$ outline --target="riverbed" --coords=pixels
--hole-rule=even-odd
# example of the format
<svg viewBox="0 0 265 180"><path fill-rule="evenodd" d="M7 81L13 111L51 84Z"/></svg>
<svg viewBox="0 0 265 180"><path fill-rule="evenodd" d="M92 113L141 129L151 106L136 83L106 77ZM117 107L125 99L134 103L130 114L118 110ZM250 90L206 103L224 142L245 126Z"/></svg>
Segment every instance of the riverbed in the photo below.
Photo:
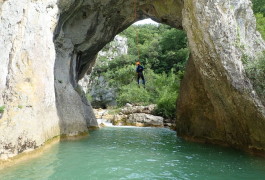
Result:
<svg viewBox="0 0 265 180"><path fill-rule="evenodd" d="M170 130L165 128L146 128L124 127L106 127L95 131L91 131L89 136L79 140L71 141L63 141L54 145L41 156L31 160L22 162L18 164L0 171L0 180L29 180L33 179L50 180L76 180L97 180L137 179L141 180L168 179L192 179L196 180L241 179L265 179L265 159L258 157L252 156L236 150L210 145L187 142L176 136L176 132Z"/></svg>

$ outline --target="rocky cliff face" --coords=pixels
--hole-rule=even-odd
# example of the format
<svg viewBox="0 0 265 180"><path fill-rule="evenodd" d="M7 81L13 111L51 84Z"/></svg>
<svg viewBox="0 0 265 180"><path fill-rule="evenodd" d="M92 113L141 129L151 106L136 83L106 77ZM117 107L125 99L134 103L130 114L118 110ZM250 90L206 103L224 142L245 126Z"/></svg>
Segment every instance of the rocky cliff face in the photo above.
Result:
<svg viewBox="0 0 265 180"><path fill-rule="evenodd" d="M94 108L103 108L111 106L115 106L117 105L116 98L116 94L115 89L110 87L108 82L105 80L104 76L99 75L97 76L95 72L90 74L86 74L83 79L79 81L79 84L85 92L89 92L89 94L92 98L91 104L92 104ZM113 41L112 41L108 44L98 53L97 60L95 66L106 65L106 66L114 59L128 53L128 49L127 38L126 38L119 35L115 36L115 37ZM92 78L90 77L93 76Z"/></svg>
<svg viewBox="0 0 265 180"><path fill-rule="evenodd" d="M1 16L0 25L0 58L1 62L0 69L0 106L5 105L3 116L0 120L0 159L4 159L22 152L26 150L33 149L42 144L48 139L60 134L59 121L55 104L54 81L54 65L56 54L55 47L53 41L53 32L57 23L58 13L58 9L56 5L56 1L34 1L22 0L18 1L12 0L0 1L0 12Z"/></svg>
<svg viewBox="0 0 265 180"><path fill-rule="evenodd" d="M192 139L229 145L243 149L264 150L265 146L265 135L262 129L265 127L264 108L252 87L251 83L246 76L242 61L244 56L252 57L264 50L264 44L256 30L250 1L217 1L213 2L206 1L185 1L183 13L183 25L188 34L189 42L192 54L187 68L187 72L182 83L181 91L177 106L177 131L179 135Z"/></svg>
<svg viewBox="0 0 265 180"><path fill-rule="evenodd" d="M134 0L108 0L102 1L80 0L49 0L43 1L21 0L1 0L0 5L1 20L0 25L0 54L1 58L0 75L0 106L5 105L5 110L3 116L0 120L0 159L7 158L29 149L33 149L41 145L48 139L61 134L74 135L87 130L87 126L97 126L90 104L86 100L78 85L78 81L92 68L98 52L120 32L137 20L148 17L176 28L184 28L187 32L192 55L187 68L187 72L184 79L178 104L177 130L179 135L187 137L236 146L243 148L255 148L265 151L265 136L263 132L265 125L264 109L245 74L241 59L246 53L250 58L265 49L265 45L260 36L255 30L255 23L250 0L209 1L199 0L144 0L136 1L137 15L134 15Z"/></svg>

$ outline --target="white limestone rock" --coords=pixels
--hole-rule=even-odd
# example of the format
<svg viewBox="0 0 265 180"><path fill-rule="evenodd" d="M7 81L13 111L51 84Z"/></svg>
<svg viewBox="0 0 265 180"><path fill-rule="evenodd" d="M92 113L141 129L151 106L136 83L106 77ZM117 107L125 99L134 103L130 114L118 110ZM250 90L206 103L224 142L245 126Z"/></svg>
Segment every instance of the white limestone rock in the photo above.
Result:
<svg viewBox="0 0 265 180"><path fill-rule="evenodd" d="M157 116L152 115L143 113L133 113L135 114L130 114L127 120L126 119L126 124L129 124L139 126L144 126L159 127L163 127L163 117Z"/></svg>
<svg viewBox="0 0 265 180"><path fill-rule="evenodd" d="M152 105L144 106L138 106L128 105L121 109L121 113L129 115L127 114L140 113L152 114L154 110L156 107L156 105L154 104L150 104Z"/></svg>

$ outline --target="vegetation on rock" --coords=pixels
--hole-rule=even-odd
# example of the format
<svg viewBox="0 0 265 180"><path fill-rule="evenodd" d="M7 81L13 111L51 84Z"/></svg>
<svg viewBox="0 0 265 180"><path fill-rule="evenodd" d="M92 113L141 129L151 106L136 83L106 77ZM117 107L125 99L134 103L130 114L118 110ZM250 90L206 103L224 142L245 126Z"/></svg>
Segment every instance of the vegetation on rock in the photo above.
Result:
<svg viewBox="0 0 265 180"><path fill-rule="evenodd" d="M5 106L0 106L0 113L3 113L5 109Z"/></svg>
<svg viewBox="0 0 265 180"><path fill-rule="evenodd" d="M245 66L246 72L253 85L254 88L261 99L264 105L265 105L265 56L265 52L262 53L262 54L257 57L253 60L249 60L249 58L247 57L243 57L242 59ZM257 29L261 34L264 40L265 40L265 0L252 0L253 4L253 10L255 14L257 23Z"/></svg>
<svg viewBox="0 0 265 180"><path fill-rule="evenodd" d="M257 13L256 15L255 13L257 24L257 29L261 34L264 40L265 40L265 16L263 14L259 13Z"/></svg>
<svg viewBox="0 0 265 180"><path fill-rule="evenodd" d="M247 75L251 81L253 85L254 88L261 99L264 105L265 105L265 67L265 52L263 52L263 54L259 56L254 60L250 61L247 58L244 62Z"/></svg>
<svg viewBox="0 0 265 180"><path fill-rule="evenodd" d="M264 40L265 40L265 0L252 0L253 4L253 10L255 14L257 23L257 29L261 34Z"/></svg>

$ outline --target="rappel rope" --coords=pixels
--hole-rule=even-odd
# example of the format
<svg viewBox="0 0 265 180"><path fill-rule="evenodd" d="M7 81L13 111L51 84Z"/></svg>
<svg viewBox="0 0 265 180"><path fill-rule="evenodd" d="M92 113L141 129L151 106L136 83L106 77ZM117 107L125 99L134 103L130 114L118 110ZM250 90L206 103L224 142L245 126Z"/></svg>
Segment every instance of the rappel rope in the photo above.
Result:
<svg viewBox="0 0 265 180"><path fill-rule="evenodd" d="M139 41L139 35L137 27L135 30L136 32L136 44L138 56L138 60L140 60L140 56ZM138 19L137 18L137 0L134 0L134 20Z"/></svg>

